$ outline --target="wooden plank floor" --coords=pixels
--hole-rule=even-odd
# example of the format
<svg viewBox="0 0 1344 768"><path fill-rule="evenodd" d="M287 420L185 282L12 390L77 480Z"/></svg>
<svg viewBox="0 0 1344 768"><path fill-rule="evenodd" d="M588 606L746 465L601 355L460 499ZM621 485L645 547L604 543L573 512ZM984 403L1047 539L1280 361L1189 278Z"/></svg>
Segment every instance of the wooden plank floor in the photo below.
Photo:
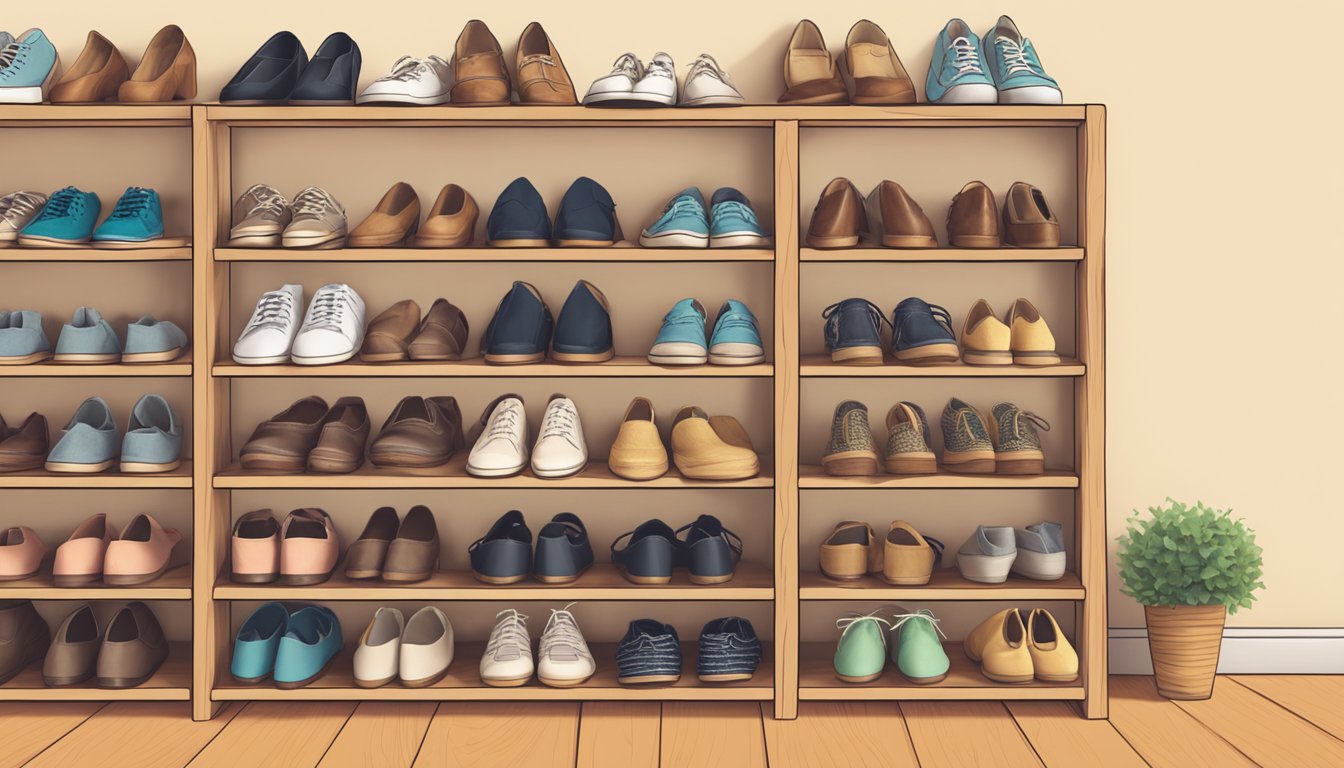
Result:
<svg viewBox="0 0 1344 768"><path fill-rule="evenodd" d="M1344 676L1237 676L1220 678L1211 701L1174 703L1159 697L1150 677L1112 677L1110 721L1084 721L1067 702L802 702L797 721L774 721L769 704L746 702L273 702L233 703L209 723L192 723L186 702L52 703L0 703L0 767L85 765L166 768L243 765L294 768L448 766L546 768L714 768L832 768L973 766L1069 768L1073 766L1280 767L1344 765L1344 718L1337 703L1344 697Z"/></svg>

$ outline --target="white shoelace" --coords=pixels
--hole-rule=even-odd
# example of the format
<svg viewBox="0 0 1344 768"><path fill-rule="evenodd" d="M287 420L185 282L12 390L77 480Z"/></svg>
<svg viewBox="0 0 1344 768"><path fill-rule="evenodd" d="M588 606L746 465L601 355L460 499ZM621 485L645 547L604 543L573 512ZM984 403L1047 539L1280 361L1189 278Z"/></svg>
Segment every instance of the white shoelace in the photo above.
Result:
<svg viewBox="0 0 1344 768"><path fill-rule="evenodd" d="M669 78L675 80L675 73L671 61L664 56L656 56L650 62L644 72L644 78L657 76Z"/></svg>
<svg viewBox="0 0 1344 768"><path fill-rule="evenodd" d="M506 609L496 614L498 621L489 639L485 653L488 656L495 656L502 650L511 649L517 654L530 653L530 638L526 629L526 621L528 617L513 609Z"/></svg>
<svg viewBox="0 0 1344 768"><path fill-rule="evenodd" d="M288 203L282 195L261 190L255 192L256 201L246 214L247 218L268 213L278 217L282 215L288 207Z"/></svg>
<svg viewBox="0 0 1344 768"><path fill-rule="evenodd" d="M885 648L887 642L886 633L893 628L892 623L888 620L872 613L866 614L851 613L836 620L836 627L842 630L846 630L852 625L866 621L870 621L885 626L886 630L879 633Z"/></svg>
<svg viewBox="0 0 1344 768"><path fill-rule="evenodd" d="M957 77L968 74L983 74L978 50L966 37L957 37L949 43L948 47L954 54L953 64L958 70Z"/></svg>
<svg viewBox="0 0 1344 768"><path fill-rule="evenodd" d="M912 613L897 614L892 617L896 620L894 624L890 626L890 630L894 631L898 629L904 624L913 620L922 620L926 621L936 630L937 634L947 640L946 634L941 630L940 623L941 620L935 617L930 613L923 611L917 611Z"/></svg>
<svg viewBox="0 0 1344 768"><path fill-rule="evenodd" d="M427 75L433 74L434 67L433 65L436 61L446 67L446 62L432 56L422 59L408 56L404 56L394 65L391 73L379 79L383 81L391 81L406 82L418 80Z"/></svg>
<svg viewBox="0 0 1344 768"><path fill-rule="evenodd" d="M22 46L20 42L16 40L7 45L2 49L0 49L0 71L8 67L16 57Z"/></svg>
<svg viewBox="0 0 1344 768"><path fill-rule="evenodd" d="M511 443L515 443L515 427L518 422L520 407L516 401L498 407L492 416L489 430L486 436L487 442L499 438L507 439Z"/></svg>
<svg viewBox="0 0 1344 768"><path fill-rule="evenodd" d="M328 193L317 187L308 187L301 191L294 200L294 219L317 219L329 214L343 214L343 209Z"/></svg>
<svg viewBox="0 0 1344 768"><path fill-rule="evenodd" d="M577 413L574 407L570 402L563 400L556 400L547 408L541 429L540 439L554 436L563 438L573 444L575 440Z"/></svg>
<svg viewBox="0 0 1344 768"><path fill-rule="evenodd" d="M1002 55L1007 66L1006 76L1022 72L1035 74L1035 70L1028 58L1025 48L1012 38L1000 35L995 39L995 44L1003 47Z"/></svg>
<svg viewBox="0 0 1344 768"><path fill-rule="evenodd" d="M351 304L351 297L349 289L344 286L331 285L322 287L314 297L305 324L305 329L326 329L342 331L341 323L346 309Z"/></svg>
<svg viewBox="0 0 1344 768"><path fill-rule="evenodd" d="M263 294L255 308L253 318L249 326L248 332L266 328L274 328L283 330L289 321L293 303L293 295L287 291L272 291Z"/></svg>
<svg viewBox="0 0 1344 768"><path fill-rule="evenodd" d="M632 79L638 79L642 76L643 70L643 66L635 54L631 53L624 53L614 63L610 74L623 74Z"/></svg>
<svg viewBox="0 0 1344 768"><path fill-rule="evenodd" d="M574 617L569 610L575 603L570 603L562 609L551 609L551 615L544 629L540 643L540 655L546 656L551 649L557 645L569 647L577 653L587 655L586 643Z"/></svg>
<svg viewBox="0 0 1344 768"><path fill-rule="evenodd" d="M688 81L702 73L710 75L723 82L728 83L730 79L729 74L718 65L716 60L708 54L703 53L690 65L687 77Z"/></svg>

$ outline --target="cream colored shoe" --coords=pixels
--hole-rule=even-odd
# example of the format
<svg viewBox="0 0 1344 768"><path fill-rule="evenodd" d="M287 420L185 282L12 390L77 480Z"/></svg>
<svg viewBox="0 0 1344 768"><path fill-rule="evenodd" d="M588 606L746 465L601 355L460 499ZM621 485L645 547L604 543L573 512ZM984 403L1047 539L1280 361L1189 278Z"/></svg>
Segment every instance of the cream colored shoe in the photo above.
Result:
<svg viewBox="0 0 1344 768"><path fill-rule="evenodd" d="M987 301L982 298L975 303L965 317L961 334L962 360L968 364L981 365L1008 365L1013 363L1013 355L1011 349L1012 334L1008 325L998 319Z"/></svg>
<svg viewBox="0 0 1344 768"><path fill-rule="evenodd" d="M884 580L893 585L924 585L929 582L934 568L939 565L944 547L943 543L935 539L924 537L908 523L901 521L893 521L885 538L882 573Z"/></svg>
<svg viewBox="0 0 1344 768"><path fill-rule="evenodd" d="M1034 676L1032 655L1027 646L1026 631L1019 609L1011 608L996 613L973 630L962 644L969 659L980 664L983 675L993 681L1004 683L1028 683Z"/></svg>
<svg viewBox="0 0 1344 768"><path fill-rule="evenodd" d="M683 406L675 416L671 434L672 458L679 471L685 478L712 480L741 480L756 476L760 469L759 459L745 430L737 420L730 416L709 417L698 406Z"/></svg>
<svg viewBox="0 0 1344 768"><path fill-rule="evenodd" d="M1047 682L1072 682L1078 678L1079 660L1075 650L1060 629L1052 614L1044 609L1033 609L1029 614L1026 625L1027 644L1036 679Z"/></svg>
<svg viewBox="0 0 1344 768"><path fill-rule="evenodd" d="M1021 365L1035 365L1039 366L1060 364L1060 357L1056 350L1055 340L1044 318L1029 300L1019 297L1014 303L1008 317L1008 324L1011 328L1011 348L1013 363Z"/></svg>
<svg viewBox="0 0 1344 768"><path fill-rule="evenodd" d="M613 474L628 480L650 480L662 476L668 469L668 455L657 428L654 407L647 398L637 397L630 402L615 439L609 452L608 465Z"/></svg>
<svg viewBox="0 0 1344 768"><path fill-rule="evenodd" d="M829 578L842 581L858 580L869 573L882 573L884 548L878 545L875 533L867 523L855 521L845 521L837 524L831 533L821 545L819 562L821 572Z"/></svg>

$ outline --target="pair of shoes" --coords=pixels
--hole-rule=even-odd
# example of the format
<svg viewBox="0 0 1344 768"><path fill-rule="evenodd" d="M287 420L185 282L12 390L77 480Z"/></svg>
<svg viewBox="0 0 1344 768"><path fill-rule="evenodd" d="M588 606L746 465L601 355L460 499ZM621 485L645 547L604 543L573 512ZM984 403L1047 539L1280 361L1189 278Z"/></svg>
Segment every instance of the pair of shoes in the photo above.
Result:
<svg viewBox="0 0 1344 768"><path fill-rule="evenodd" d="M853 521L845 521L837 524L820 548L820 571L829 578L841 581L855 581L872 572L892 585L924 585L928 583L935 568L939 565L944 547L942 541L921 535L910 523L894 520L880 546L874 532L869 524Z"/></svg>
<svg viewBox="0 0 1344 768"><path fill-rule="evenodd" d="M975 408L957 398L951 398L943 411L941 422L944 442L943 465L948 471L960 473L993 473L1015 475L1038 475L1044 473L1044 456L1038 429L1048 431L1050 426L1043 418L1012 403L1002 402L994 405L991 411L993 418L986 422Z"/></svg>
<svg viewBox="0 0 1344 768"><path fill-rule="evenodd" d="M449 184L443 187L429 211L424 222L420 222L420 201L413 187L404 182L397 182L388 191L369 215L349 233L347 245L351 247L387 247L404 246L445 248L466 246L471 243L479 212L476 202L463 188L455 184Z"/></svg>
<svg viewBox="0 0 1344 768"><path fill-rule="evenodd" d="M959 353L949 314L945 308L929 304L916 296L900 301L892 313L891 352L898 361L912 364L957 362ZM883 362L882 326L886 321L881 309L864 298L849 298L828 306L823 312L825 342L833 362L866 365L877 365Z"/></svg>
<svg viewBox="0 0 1344 768"><path fill-rule="evenodd" d="M1055 340L1043 316L1029 300L1018 297L1014 302L1005 320L1000 321L986 299L979 299L967 314L963 322L961 343L962 347L961 357L964 362L975 365L1010 365L1042 366L1059 364L1061 360L1056 350Z"/></svg>
<svg viewBox="0 0 1344 768"><path fill-rule="evenodd" d="M331 33L321 44L310 61L302 44L292 32L281 31L269 38L240 69L220 92L219 101L226 104L261 104L336 105L353 103L362 62L360 48L350 36L342 32Z"/></svg>
<svg viewBox="0 0 1344 768"><path fill-rule="evenodd" d="M980 664L982 674L989 679L1001 683L1028 683L1034 679L1046 682L1072 682L1078 678L1078 658L1076 652L1049 611L1043 608L1029 609L1025 621L1022 616L1023 609L1011 608L996 613L971 631L963 645L966 656L972 661Z"/></svg>
<svg viewBox="0 0 1344 768"><path fill-rule="evenodd" d="M100 688L119 689L139 686L151 678L169 656L169 644L153 611L144 602L136 601L123 606L107 625L105 632L100 631L96 614L90 604L86 603L77 608L65 618L50 641L50 647L46 652L42 671L44 683L50 687L77 685L92 678ZM0 616L10 612L0 610ZM42 634L48 633L44 624ZM22 605L32 606L25 601Z"/></svg>
<svg viewBox="0 0 1344 768"><path fill-rule="evenodd" d="M630 622L627 632L617 645L616 656L619 683L623 685L674 683L681 679L682 651L675 627L652 619L638 619ZM703 682L729 682L747 680L753 676L762 658L762 646L750 621L739 617L725 617L709 621L703 628L699 640L697 658L697 678Z"/></svg>
<svg viewBox="0 0 1344 768"><path fill-rule="evenodd" d="M522 396L511 393L500 396L485 407L480 420L478 436L468 456L466 470L470 475L484 477L507 477L521 472L529 463L528 428ZM574 402L562 394L551 395L544 412L536 442L531 451L530 462L533 475L542 478L561 478L571 476L583 470L587 465L588 453L581 422Z"/></svg>
<svg viewBox="0 0 1344 768"><path fill-rule="evenodd" d="M647 66L633 53L627 52L617 58L610 73L595 80L590 86L583 100L584 105L594 106L645 107L668 106L728 106L745 104L745 99L731 81L730 77L709 54L703 53L690 65L680 97L673 59L664 52L655 53Z"/></svg>
<svg viewBox="0 0 1344 768"><path fill-rule="evenodd" d="M43 467L49 450L48 425L45 416L32 412L19 427L10 427L0 417L0 472L13 472L37 469Z"/></svg>
<svg viewBox="0 0 1344 768"><path fill-rule="evenodd" d="M695 521L675 530L660 520L654 519L645 522L632 531L621 535L611 544L611 560L627 580L635 584L670 584L675 567L687 567L690 582L699 585L721 584L732 580L743 551L743 541L712 515L701 515ZM628 537L628 541L623 548L617 548Z"/></svg>
<svg viewBox="0 0 1344 768"><path fill-rule="evenodd" d="M180 465L183 429L171 407L162 395L146 394L133 406L125 436L120 438L110 407L101 397L90 397L84 401L64 428L62 436L48 454L45 465L47 471L65 473L96 473L110 469L120 461L119 470L124 473L156 473L172 471Z"/></svg>
<svg viewBox="0 0 1344 768"><path fill-rule="evenodd" d="M365 449L370 431L370 422L365 404L360 397L342 397L330 408L325 400L314 395L298 400L289 407L258 425L240 451L240 464L244 469L302 473L305 469L318 472L345 473L353 472L363 464Z"/></svg>
<svg viewBox="0 0 1344 768"><path fill-rule="evenodd" d="M708 210L702 193L695 187L688 187L675 195L668 201L661 216L641 232L639 243L644 247L757 247L766 245L768 241L748 198L742 192L730 187L719 188L713 193Z"/></svg>
<svg viewBox="0 0 1344 768"><path fill-rule="evenodd" d="M558 513L538 533L535 554L532 545L532 535L520 511L512 510L500 517L482 537L471 544L468 551L473 576L482 583L500 585L520 582L530 574L539 582L547 584L565 584L574 582L593 565L594 558L586 529L581 519L572 513Z"/></svg>
<svg viewBox="0 0 1344 768"><path fill-rule="evenodd" d="M393 507L379 507L370 517L358 539L351 545L346 553L344 571L346 578L360 580L380 578L384 581L408 583L423 581L431 577L437 569L439 560L439 540L436 522L431 511L423 505L416 505L409 510L404 519L399 520Z"/></svg>
<svg viewBox="0 0 1344 768"><path fill-rule="evenodd" d="M161 526L155 518L146 514L138 514L124 527L119 537L114 537L104 513L96 513L81 523L55 551L53 567L53 582L58 587L76 587L100 583L110 586L132 586L149 583L159 578L171 567L172 550L184 538L178 530ZM25 578L36 573L46 549L35 533L25 528L11 528L5 535L5 546L0 548L0 559L7 578ZM32 571L23 575L9 575L15 560L27 561ZM18 550L10 556L10 546Z"/></svg>
<svg viewBox="0 0 1344 768"><path fill-rule="evenodd" d="M1004 15L981 37L977 37L962 19L951 19L936 38L926 81L926 98L930 103L953 104L1004 103L1009 104L1061 104L1062 96L1058 83L1046 73L1030 40L1023 36L1011 18Z"/></svg>
<svg viewBox="0 0 1344 768"><path fill-rule="evenodd" d="M330 283L323 286L315 293L300 324L299 313L303 305L304 290L302 285L289 284L263 294L233 348L232 357L235 362L244 365L279 364L289 362L301 365L323 365L343 362L355 356L363 344L365 327L365 304L357 292L347 284Z"/></svg>
<svg viewBox="0 0 1344 768"><path fill-rule="evenodd" d="M453 628L445 614L437 607L427 606L415 612L407 622L399 608L379 607L359 640L353 658L353 676L356 685L362 688L377 688L399 679L403 686L412 688L427 687L442 679L454 659L455 643Z"/></svg>
<svg viewBox="0 0 1344 768"><path fill-rule="evenodd" d="M676 302L664 317L657 336L648 354L648 361L658 365L696 365L708 363L719 365L748 365L764 362L765 355L757 321L754 315L743 302L730 298L722 305L711 333L706 337L706 310L697 299L689 298Z"/></svg>
<svg viewBox="0 0 1344 768"><path fill-rule="evenodd" d="M598 363L614 357L614 343L609 304L604 294L590 282L581 279L573 286L556 322L537 288L528 283L516 280L499 304L481 339L481 350L486 364L517 364L538 363L544 361L549 347L551 360L564 363Z"/></svg>
<svg viewBox="0 0 1344 768"><path fill-rule="evenodd" d="M1060 245L1060 225L1054 211L1050 206L1041 190L1025 182L1014 182L1005 198L1000 227L1000 218L992 190L981 181L970 181L955 196L949 209L947 223L949 243L954 247L977 248L997 248L1002 244L1026 248L1052 248Z"/></svg>
<svg viewBox="0 0 1344 768"><path fill-rule="evenodd" d="M1061 525L1056 522L1045 521L1016 530L1008 526L978 526L975 532L956 553L956 563L963 578L982 583L1003 583L1010 572L1035 580L1048 581L1058 580L1065 573L1066 561Z"/></svg>
<svg viewBox="0 0 1344 768"><path fill-rule="evenodd" d="M886 105L914 103L916 99L915 87L884 31L870 20L860 20L852 26L846 38L845 63L854 85L852 98L816 23L804 19L796 26L787 48L784 61L784 78L786 89L779 99L780 104L846 104Z"/></svg>
<svg viewBox="0 0 1344 768"><path fill-rule="evenodd" d="M910 610L900 606L879 609L867 614L851 613L837 620L836 627L842 630L833 661L836 678L846 683L866 683L880 678L886 667L888 656L887 632L894 631L897 637L890 647L890 659L904 677L915 684L925 685L942 682L951 666L940 639L943 635L938 618L928 609ZM890 620L878 614L886 609L894 612Z"/></svg>
<svg viewBox="0 0 1344 768"><path fill-rule="evenodd" d="M613 245L624 238L615 210L615 204L609 192L597 182L587 177L580 177L573 182L563 196L552 227L544 199L527 177L519 177L511 182L499 195L487 219L487 236L489 245L497 247L547 247L553 242L560 247L603 247Z"/></svg>
<svg viewBox="0 0 1344 768"><path fill-rule="evenodd" d="M361 362L442 361L460 361L469 333L469 325L463 311L444 298L437 298L422 319L420 307L415 301L408 299L396 303L375 317L369 324L359 354Z"/></svg>
<svg viewBox="0 0 1344 768"><path fill-rule="evenodd" d="M16 238L20 245L40 247L65 246L91 242L108 246L144 243L165 236L161 202L156 190L130 186L122 195L107 218L94 229L102 206L97 195L69 186L52 193L40 210L19 229Z"/></svg>
<svg viewBox="0 0 1344 768"><path fill-rule="evenodd" d="M290 511L282 524L277 522L270 509L255 510L242 516L235 522L231 537L231 578L235 583L254 584L278 583L289 585L311 585L325 582L333 573L340 554L339 540L330 516L322 509L302 508Z"/></svg>
<svg viewBox="0 0 1344 768"><path fill-rule="evenodd" d="M535 665L525 616L514 609L506 609L496 614L497 622L491 633L479 665L481 682L494 687L515 687L527 684L534 673L542 684L553 687L573 687L585 683L596 672L596 664L571 610L572 603L561 609L553 609L541 636Z"/></svg>
<svg viewBox="0 0 1344 768"><path fill-rule="evenodd" d="M836 476L859 476L880 474L879 460L866 406L858 401L842 401L835 410L830 439L821 460L825 473ZM937 471L936 457L932 449L927 418L922 408L915 403L903 401L892 406L886 417L888 436L881 459L883 467L892 474L931 474Z"/></svg>
<svg viewBox="0 0 1344 768"><path fill-rule="evenodd" d="M0 365L30 364L53 358L58 363L95 364L168 362L180 356L189 344L185 332L172 321L159 321L148 314L127 326L126 345L124 350L111 326L95 308L78 307L72 321L63 326L54 353L42 327L42 315L29 309L0 313Z"/></svg>
<svg viewBox="0 0 1344 768"><path fill-rule="evenodd" d="M276 188L259 183L246 190L233 205L229 245L235 247L338 248L346 243L348 223L344 207L327 191L315 186L306 187L296 195L292 205Z"/></svg>
<svg viewBox="0 0 1344 768"><path fill-rule="evenodd" d="M271 677L280 689L293 689L305 686L319 678L342 648L343 642L340 623L334 612L324 606L310 605L302 607L292 613L277 601L260 606L241 626L236 636L229 673L242 684L255 684Z"/></svg>
<svg viewBox="0 0 1344 768"><path fill-rule="evenodd" d="M175 25L168 25L159 30L150 41L135 71L131 72L124 58L111 41L96 31L89 31L84 48L74 63L50 90L49 98L52 103L91 103L109 101L152 103L195 98L197 89L195 52L181 28Z"/></svg>

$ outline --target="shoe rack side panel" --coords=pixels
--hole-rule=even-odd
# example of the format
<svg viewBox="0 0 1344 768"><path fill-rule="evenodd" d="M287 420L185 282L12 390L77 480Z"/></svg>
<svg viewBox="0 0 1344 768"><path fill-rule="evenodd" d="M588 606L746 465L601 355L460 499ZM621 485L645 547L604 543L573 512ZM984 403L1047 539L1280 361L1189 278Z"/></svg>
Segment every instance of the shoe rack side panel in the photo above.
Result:
<svg viewBox="0 0 1344 768"><path fill-rule="evenodd" d="M774 338L775 498L774 515L775 573L775 685L774 716L778 719L795 719L798 714L799 680L799 491L798 487L799 459L798 441L800 396L799 305L800 300L798 223L799 199L799 122L793 119L774 122L775 258Z"/></svg>

